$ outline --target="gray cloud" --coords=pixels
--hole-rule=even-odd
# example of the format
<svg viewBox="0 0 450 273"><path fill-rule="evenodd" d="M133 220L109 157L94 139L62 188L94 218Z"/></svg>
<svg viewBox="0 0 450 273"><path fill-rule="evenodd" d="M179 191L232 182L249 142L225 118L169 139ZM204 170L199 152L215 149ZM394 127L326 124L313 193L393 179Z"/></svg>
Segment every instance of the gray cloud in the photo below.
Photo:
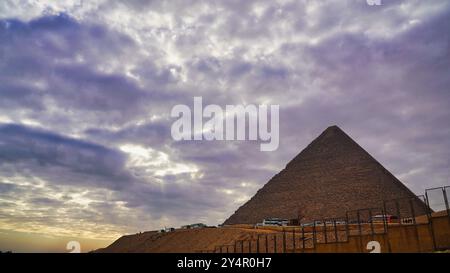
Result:
<svg viewBox="0 0 450 273"><path fill-rule="evenodd" d="M12 191L16 188L16 185L9 183L0 183L0 194L3 194L8 193Z"/></svg>
<svg viewBox="0 0 450 273"><path fill-rule="evenodd" d="M4 125L0 127L0 156L2 165L7 164L22 165L28 165L29 168L34 168L35 173L51 177L52 180L62 184L67 183L75 183L76 185L94 183L105 184L112 188L122 188L124 184L130 179L123 168L124 162L126 158L124 154L107 148L102 146L61 136L51 133L43 131L30 129L22 126L14 125ZM80 178L84 176L91 177L89 180L74 180L69 177L62 179L61 175L67 174L69 173Z"/></svg>

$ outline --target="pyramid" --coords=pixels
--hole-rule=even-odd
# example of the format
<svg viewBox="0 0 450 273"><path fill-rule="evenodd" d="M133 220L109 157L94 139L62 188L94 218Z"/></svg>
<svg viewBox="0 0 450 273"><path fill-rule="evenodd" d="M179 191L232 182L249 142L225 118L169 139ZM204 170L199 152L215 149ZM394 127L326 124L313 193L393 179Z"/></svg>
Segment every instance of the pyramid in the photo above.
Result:
<svg viewBox="0 0 450 273"><path fill-rule="evenodd" d="M425 208L422 201L343 131L338 126L330 126L321 135L314 140L265 185L247 202L225 221L224 224L252 224L261 223L263 219L274 217L288 219L296 219L300 210L303 217L302 222L307 222L312 220L345 217L347 211L366 208L383 208L383 201L401 198L409 198L413 200L414 206L420 208L417 214L425 214Z"/></svg>

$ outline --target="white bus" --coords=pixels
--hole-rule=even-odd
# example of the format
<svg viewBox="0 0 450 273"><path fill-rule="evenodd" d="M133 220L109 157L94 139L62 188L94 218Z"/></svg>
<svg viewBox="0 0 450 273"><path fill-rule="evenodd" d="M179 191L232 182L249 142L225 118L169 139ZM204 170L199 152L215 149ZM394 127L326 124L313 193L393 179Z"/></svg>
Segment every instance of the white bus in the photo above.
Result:
<svg viewBox="0 0 450 273"><path fill-rule="evenodd" d="M285 219L277 218L267 218L269 219L264 219L262 225L265 226L287 226L289 224L289 220Z"/></svg>

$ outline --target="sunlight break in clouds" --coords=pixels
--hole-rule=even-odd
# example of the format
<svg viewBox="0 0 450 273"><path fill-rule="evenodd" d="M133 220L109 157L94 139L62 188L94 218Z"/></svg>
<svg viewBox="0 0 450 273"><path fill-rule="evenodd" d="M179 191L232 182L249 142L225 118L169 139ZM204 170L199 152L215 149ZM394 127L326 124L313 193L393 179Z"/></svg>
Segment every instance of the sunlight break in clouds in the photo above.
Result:
<svg viewBox="0 0 450 273"><path fill-rule="evenodd" d="M199 171L195 166L186 164L176 163L169 160L169 155L163 152L158 152L150 148L146 148L142 146L130 144L127 144L120 146L120 150L126 152L130 157L125 166L133 171L136 176L150 176L154 175L156 176L175 175L185 173L190 173L194 174Z"/></svg>

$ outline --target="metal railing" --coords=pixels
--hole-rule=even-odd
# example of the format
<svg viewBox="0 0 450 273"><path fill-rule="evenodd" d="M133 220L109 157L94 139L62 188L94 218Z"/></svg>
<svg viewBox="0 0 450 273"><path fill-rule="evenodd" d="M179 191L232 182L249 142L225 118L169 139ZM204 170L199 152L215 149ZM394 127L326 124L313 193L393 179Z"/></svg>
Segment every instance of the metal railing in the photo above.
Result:
<svg viewBox="0 0 450 273"><path fill-rule="evenodd" d="M297 226L283 227L270 233L258 234L257 232L251 233L247 239L236 240L231 244L220 245L215 247L214 250L202 250L199 252L233 253L277 253L302 252L314 250L317 244L343 243L348 241L350 236L375 235L387 234L391 226L418 225L427 224L431 226L434 248L436 247L435 237L431 219L435 213L445 214L450 218L450 209L449 205L450 195L450 186L425 189L425 195L420 195L416 197L385 200L382 208L366 208L347 211L345 217L339 218L322 219L316 220L310 223ZM416 236L420 235L416 229Z"/></svg>

